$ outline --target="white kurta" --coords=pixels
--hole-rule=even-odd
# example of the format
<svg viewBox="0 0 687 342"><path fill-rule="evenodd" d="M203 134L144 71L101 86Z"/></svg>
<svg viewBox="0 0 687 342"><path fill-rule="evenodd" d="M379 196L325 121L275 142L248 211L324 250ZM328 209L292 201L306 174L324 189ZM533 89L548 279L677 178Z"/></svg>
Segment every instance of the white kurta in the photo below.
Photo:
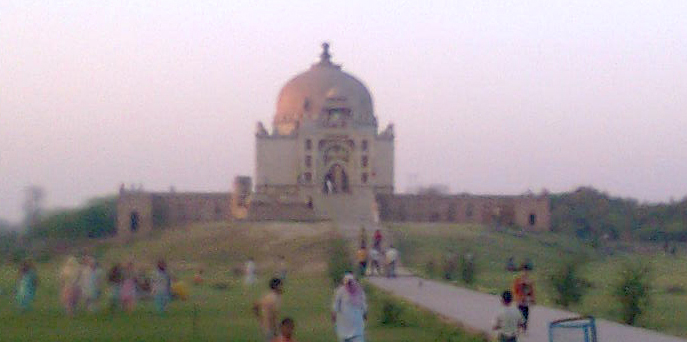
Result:
<svg viewBox="0 0 687 342"><path fill-rule="evenodd" d="M367 310L366 298L364 292L361 293L362 299L359 304L353 303L348 292L344 286L340 286L337 290L335 296L332 309L336 314L336 332L339 339L348 339L354 337L363 336L364 332L364 315L366 314Z"/></svg>

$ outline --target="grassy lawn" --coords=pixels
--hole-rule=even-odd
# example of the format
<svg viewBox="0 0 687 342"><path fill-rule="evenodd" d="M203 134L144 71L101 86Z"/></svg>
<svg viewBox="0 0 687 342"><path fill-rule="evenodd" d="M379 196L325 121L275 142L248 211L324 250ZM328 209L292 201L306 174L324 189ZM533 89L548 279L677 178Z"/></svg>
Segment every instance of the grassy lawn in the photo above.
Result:
<svg viewBox="0 0 687 342"><path fill-rule="evenodd" d="M684 254L675 256L666 256L660 253L630 254L626 252L616 252L612 255L605 255L574 238L548 233L517 234L513 232L496 232L477 225L435 224L390 224L390 229L405 265L422 275L441 278L443 261L448 255L458 253L463 254L468 252L474 254L477 270L476 281L471 287L482 292L497 294L510 287L516 274L505 271L506 260L512 256L518 264L526 257L534 262L533 276L537 289L538 304L554 306L552 291L545 280L565 259L583 256L588 261L581 270L581 275L592 283L592 287L579 305L572 305L571 310L613 320L620 321L620 306L611 294L624 263L645 263L651 265L653 272L652 306L639 318L638 325L678 336L687 337L687 311L682 309L687 305L687 292L680 293L679 288L687 288L687 258ZM434 273L430 275L426 265L431 259L436 265ZM671 287L676 287L679 291L667 291ZM453 281L460 286L466 286L459 281Z"/></svg>
<svg viewBox="0 0 687 342"><path fill-rule="evenodd" d="M160 257L166 258L175 277L189 284L196 269L202 267L205 271L203 285L189 286L191 295L188 301L173 301L165 315L161 316L154 312L152 301L141 301L133 313L101 311L93 314L81 313L71 319L64 315L58 298L57 273L64 256L56 256L46 263L37 264L40 283L32 312L20 313L15 310L13 289L16 277L15 267L7 265L0 267L0 336L0 340L15 341L259 341L261 335L257 322L250 309L252 304L265 290L268 279L274 272L278 254L284 254L290 266L283 299L282 316L294 317L296 324L296 336L299 341L335 341L333 325L328 317L334 289L325 274L325 259L331 228L325 224L240 224L230 227L225 223L181 229L169 230L146 239L124 245L113 242L97 248L87 248L88 252L98 254L102 263L106 268L114 262L134 261L138 267L152 269L153 262ZM367 333L368 341L481 341L480 337L463 333L456 327L401 300L367 287L370 312ZM255 286L247 287L242 284L240 276L234 275L233 269L240 266L249 255L255 258L261 276ZM382 307L390 304L401 309L401 315L395 324L381 325ZM222 289L217 288L220 283L227 286Z"/></svg>

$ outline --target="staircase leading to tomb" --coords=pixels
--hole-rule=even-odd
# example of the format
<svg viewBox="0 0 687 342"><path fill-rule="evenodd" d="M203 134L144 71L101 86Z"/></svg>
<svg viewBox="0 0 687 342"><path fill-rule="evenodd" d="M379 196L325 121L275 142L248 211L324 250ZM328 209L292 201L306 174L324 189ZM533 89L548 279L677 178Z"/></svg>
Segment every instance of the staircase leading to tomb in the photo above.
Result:
<svg viewBox="0 0 687 342"><path fill-rule="evenodd" d="M337 223L341 232L348 237L358 233L361 225L367 225L373 222L373 218L372 207L375 200L374 193L369 189L355 189L354 193L338 194L317 194L314 200L316 213L321 217L326 217Z"/></svg>

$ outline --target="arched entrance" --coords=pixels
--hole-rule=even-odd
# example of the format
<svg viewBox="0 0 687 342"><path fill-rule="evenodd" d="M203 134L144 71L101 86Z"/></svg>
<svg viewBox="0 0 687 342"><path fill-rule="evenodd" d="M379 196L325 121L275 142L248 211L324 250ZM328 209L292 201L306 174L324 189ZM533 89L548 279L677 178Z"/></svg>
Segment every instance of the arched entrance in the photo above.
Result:
<svg viewBox="0 0 687 342"><path fill-rule="evenodd" d="M323 193L327 194L346 193L350 192L348 177L345 170L340 164L335 164L330 167L328 171L325 175L323 181Z"/></svg>

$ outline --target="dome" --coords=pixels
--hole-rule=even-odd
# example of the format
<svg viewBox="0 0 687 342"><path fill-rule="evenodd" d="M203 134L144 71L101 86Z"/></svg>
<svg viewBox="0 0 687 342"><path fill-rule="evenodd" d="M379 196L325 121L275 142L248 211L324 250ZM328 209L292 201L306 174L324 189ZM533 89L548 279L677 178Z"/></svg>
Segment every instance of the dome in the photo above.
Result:
<svg viewBox="0 0 687 342"><path fill-rule="evenodd" d="M350 113L353 127L372 126L376 127L377 123L374 115L371 95L363 83L349 74L342 71L340 66L332 63L327 44L325 42L321 56L321 60L306 71L289 80L279 93L274 123L275 127L280 134L288 134L304 120L317 120L321 114L331 109L343 109Z"/></svg>

